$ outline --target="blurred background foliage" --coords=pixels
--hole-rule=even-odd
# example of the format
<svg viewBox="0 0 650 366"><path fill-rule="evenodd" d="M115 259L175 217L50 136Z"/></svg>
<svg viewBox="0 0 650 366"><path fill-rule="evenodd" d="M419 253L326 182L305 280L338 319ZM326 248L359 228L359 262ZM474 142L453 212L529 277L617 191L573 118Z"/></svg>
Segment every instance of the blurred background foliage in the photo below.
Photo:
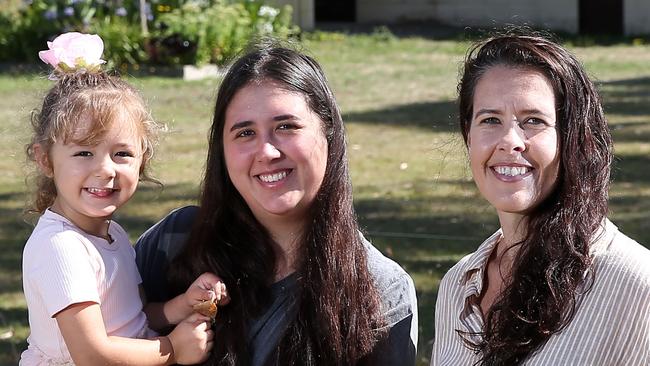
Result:
<svg viewBox="0 0 650 366"><path fill-rule="evenodd" d="M279 8L267 5L262 0L0 0L0 62L36 62L38 51L46 49L46 43L61 33L72 31L100 34L105 43L104 57L114 69L143 64L168 65L225 63L247 45L251 39L268 36L285 39L297 34L299 30L291 21L292 9L289 5Z"/></svg>

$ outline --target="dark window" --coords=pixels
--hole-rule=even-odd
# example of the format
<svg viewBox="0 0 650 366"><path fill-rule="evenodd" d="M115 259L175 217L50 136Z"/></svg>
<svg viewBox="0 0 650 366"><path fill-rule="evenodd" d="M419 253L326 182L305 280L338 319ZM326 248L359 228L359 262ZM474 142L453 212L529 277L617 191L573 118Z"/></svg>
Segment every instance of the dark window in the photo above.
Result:
<svg viewBox="0 0 650 366"><path fill-rule="evenodd" d="M623 35L623 0L579 0L579 30L581 34L598 34Z"/></svg>
<svg viewBox="0 0 650 366"><path fill-rule="evenodd" d="M315 0L315 21L320 22L320 21L331 22L354 22L356 19L356 0Z"/></svg>

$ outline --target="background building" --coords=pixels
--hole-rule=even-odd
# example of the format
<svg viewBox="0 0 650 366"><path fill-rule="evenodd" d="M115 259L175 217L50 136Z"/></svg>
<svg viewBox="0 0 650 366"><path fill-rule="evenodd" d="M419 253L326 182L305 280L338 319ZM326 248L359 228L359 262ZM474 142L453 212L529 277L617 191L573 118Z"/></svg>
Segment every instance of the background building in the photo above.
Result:
<svg viewBox="0 0 650 366"><path fill-rule="evenodd" d="M623 35L646 34L650 33L650 1L643 0L446 0L274 0L279 4L291 4L294 9L294 21L304 29L312 29L316 21L338 21L368 23L386 23L417 20L431 20L454 26L493 26L503 24L528 24L532 26L574 33Z"/></svg>

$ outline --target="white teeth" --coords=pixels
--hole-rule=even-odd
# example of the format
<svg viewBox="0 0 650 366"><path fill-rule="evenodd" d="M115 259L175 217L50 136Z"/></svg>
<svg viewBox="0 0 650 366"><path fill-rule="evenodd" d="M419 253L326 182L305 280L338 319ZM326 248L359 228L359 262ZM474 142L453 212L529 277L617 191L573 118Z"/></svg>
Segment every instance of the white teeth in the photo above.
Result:
<svg viewBox="0 0 650 366"><path fill-rule="evenodd" d="M104 188L96 188L91 187L87 188L87 191L91 193L96 194L108 192L112 191L112 189Z"/></svg>
<svg viewBox="0 0 650 366"><path fill-rule="evenodd" d="M529 167L517 167L501 166L497 166L493 168L496 172L502 175L513 176L521 175L525 174L529 171Z"/></svg>
<svg viewBox="0 0 650 366"><path fill-rule="evenodd" d="M287 176L287 172L286 171L282 171L282 172L272 174L264 175L259 175L259 177L263 182L270 183L276 182L280 180L285 178Z"/></svg>

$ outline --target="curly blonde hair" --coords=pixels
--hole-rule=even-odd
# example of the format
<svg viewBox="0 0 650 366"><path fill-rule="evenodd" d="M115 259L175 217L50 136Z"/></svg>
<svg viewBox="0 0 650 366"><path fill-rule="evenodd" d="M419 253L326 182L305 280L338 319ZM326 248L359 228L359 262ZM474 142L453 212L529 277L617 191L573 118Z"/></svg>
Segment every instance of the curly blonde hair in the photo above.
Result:
<svg viewBox="0 0 650 366"><path fill-rule="evenodd" d="M31 161L36 162L35 146L39 145L43 152L48 153L52 145L58 141L65 143L73 142L83 144L94 144L100 141L116 120L124 117L133 122L133 127L141 138L143 155L140 170L140 180L160 183L149 174L149 162L153 155L153 150L163 127L154 121L141 95L135 88L119 77L100 72L80 72L63 74L45 96L41 109L33 112L31 120L33 131L32 139L26 146L27 157ZM41 213L53 203L57 195L55 184L52 178L38 170L35 177L35 190L27 211L31 213ZM86 135L79 139L77 135L79 121L88 118L91 124Z"/></svg>

